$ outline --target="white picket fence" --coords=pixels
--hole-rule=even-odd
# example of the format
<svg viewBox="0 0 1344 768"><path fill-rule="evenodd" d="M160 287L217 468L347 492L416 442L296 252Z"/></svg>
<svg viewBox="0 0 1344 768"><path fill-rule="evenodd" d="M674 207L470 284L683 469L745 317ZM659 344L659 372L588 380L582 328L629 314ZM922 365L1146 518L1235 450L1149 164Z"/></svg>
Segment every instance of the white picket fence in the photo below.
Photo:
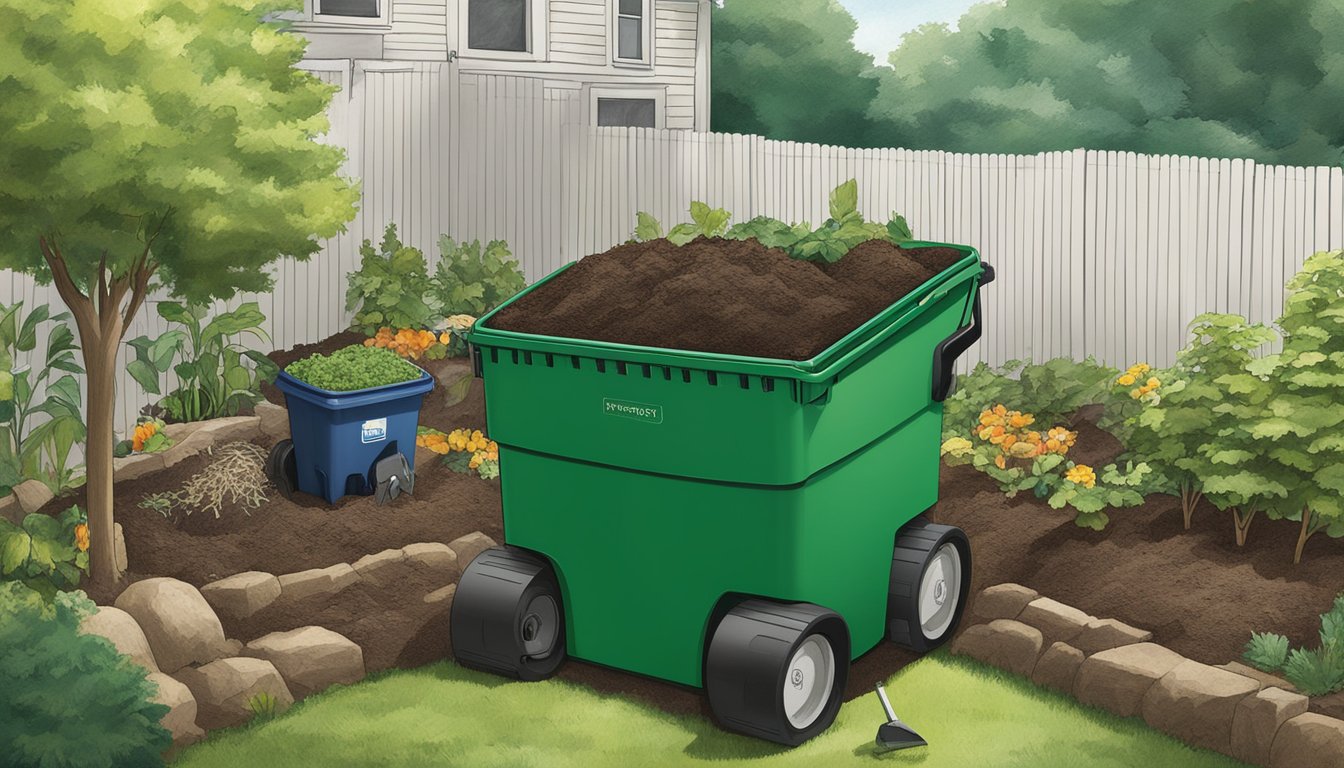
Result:
<svg viewBox="0 0 1344 768"><path fill-rule="evenodd" d="M1029 155L978 155L895 149L850 149L734 135L584 126L580 91L550 87L541 79L458 74L453 63L307 62L304 66L342 89L332 106L329 140L348 151L347 173L363 181L364 203L357 219L308 263L279 262L274 293L230 301L259 300L275 349L319 340L346 327L345 276L358 266L359 241L379 238L386 223L397 222L404 241L435 257L441 232L459 239L506 239L532 281L571 261L628 239L640 209L669 224L684 220L693 198L730 210L735 221L759 215L818 223L826 217L827 193L845 179L858 179L861 212L881 220L894 210L906 216L918 238L975 245L1000 276L986 291L986 334L962 362L1095 356L1106 363L1168 363L1183 343L1188 320L1205 311L1235 312L1269 322L1281 313L1284 284L1312 251L1344 248L1344 170L1269 166L1243 161L1080 150ZM60 304L55 292L14 274L0 282L0 300ZM119 390L119 421L127 425L149 398L126 376ZM166 330L151 305L138 318L128 337Z"/></svg>

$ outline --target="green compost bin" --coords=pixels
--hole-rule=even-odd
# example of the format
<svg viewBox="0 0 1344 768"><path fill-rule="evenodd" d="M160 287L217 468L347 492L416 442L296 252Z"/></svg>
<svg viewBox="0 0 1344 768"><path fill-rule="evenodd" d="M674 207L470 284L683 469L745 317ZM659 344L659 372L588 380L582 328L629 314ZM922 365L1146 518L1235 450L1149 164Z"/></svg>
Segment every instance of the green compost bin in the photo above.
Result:
<svg viewBox="0 0 1344 768"><path fill-rule="evenodd" d="M723 600L747 596L821 605L841 615L849 628L851 659L873 648L886 634L888 587L897 530L937 501L942 407L952 360L936 361L946 339L971 326L979 286L993 275L971 247L918 241L907 247L954 247L965 256L809 361L791 361L645 347L506 331L491 327L494 311L479 319L468 337L478 374L484 378L489 434L499 445L505 541L549 560L560 586L566 649L571 657L691 686L702 686L707 633ZM564 267L520 294L540 289Z"/></svg>

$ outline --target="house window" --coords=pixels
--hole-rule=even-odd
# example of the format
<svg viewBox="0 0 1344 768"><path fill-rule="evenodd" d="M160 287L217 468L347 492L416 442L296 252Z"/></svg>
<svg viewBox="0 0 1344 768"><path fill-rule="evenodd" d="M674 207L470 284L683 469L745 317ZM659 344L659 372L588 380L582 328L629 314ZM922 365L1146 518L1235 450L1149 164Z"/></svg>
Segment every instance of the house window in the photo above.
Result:
<svg viewBox="0 0 1344 768"><path fill-rule="evenodd" d="M468 47L472 49L511 52L529 52L529 46L531 15L529 6L533 0L468 0Z"/></svg>
<svg viewBox="0 0 1344 768"><path fill-rule="evenodd" d="M591 102L591 125L602 126L660 128L665 128L665 105L666 91L664 87L595 86L588 89Z"/></svg>
<svg viewBox="0 0 1344 768"><path fill-rule="evenodd" d="M380 0L316 0L315 12L320 15L362 18L380 18Z"/></svg>
<svg viewBox="0 0 1344 768"><path fill-rule="evenodd" d="M598 98L597 103L597 125L602 126L644 127L649 128L656 127L656 101L652 99L620 98Z"/></svg>
<svg viewBox="0 0 1344 768"><path fill-rule="evenodd" d="M649 0L615 0L615 25L613 33L614 45L614 59L619 62L648 63L648 40L650 5Z"/></svg>

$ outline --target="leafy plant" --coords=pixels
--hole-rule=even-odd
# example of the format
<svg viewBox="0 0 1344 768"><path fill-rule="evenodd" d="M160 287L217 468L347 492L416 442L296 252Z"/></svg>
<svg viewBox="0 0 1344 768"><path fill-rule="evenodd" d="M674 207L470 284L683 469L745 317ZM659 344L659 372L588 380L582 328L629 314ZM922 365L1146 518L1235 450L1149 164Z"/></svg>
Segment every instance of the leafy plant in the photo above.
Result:
<svg viewBox="0 0 1344 768"><path fill-rule="evenodd" d="M1282 669L1287 659L1289 651L1289 641L1285 636L1273 633L1252 633L1251 638L1247 645L1242 657L1252 666L1265 672L1276 673Z"/></svg>
<svg viewBox="0 0 1344 768"><path fill-rule="evenodd" d="M856 179L851 179L833 190L829 197L829 218L815 230L806 222L790 224L768 217L762 216L728 227L731 215L727 210L712 208L699 200L691 203L691 222L674 226L667 234L667 239L677 245L682 245L700 236L741 240L756 239L765 246L785 250L792 258L823 262L836 262L858 244L868 240L885 240L899 245L914 238L904 217L894 212L886 225L866 221L857 209L858 193ZM637 224L634 234L635 240L646 241L662 237L662 225L651 215L642 211L637 213Z"/></svg>
<svg viewBox="0 0 1344 768"><path fill-rule="evenodd" d="M180 421L194 421L235 415L244 407L261 401L260 380L272 381L278 369L266 355L242 344L239 339L249 335L264 343L271 340L261 325L266 320L257 302L244 303L234 310L211 316L207 306L164 301L158 303L157 310L162 319L184 328L169 330L155 339L143 335L128 342L136 356L127 366L127 371L150 394L160 394L159 377L171 368L179 380L179 386L161 400L160 405L171 418Z"/></svg>
<svg viewBox="0 0 1344 768"><path fill-rule="evenodd" d="M58 590L76 589L89 564L88 551L90 543L87 515L77 506L72 506L56 517L37 512L29 513L19 526L0 516L0 580L20 582L50 600Z"/></svg>
<svg viewBox="0 0 1344 768"><path fill-rule="evenodd" d="M247 704L249 709L253 714L254 718L263 721L273 719L276 714L277 701L275 697L268 692L262 691L249 698Z"/></svg>
<svg viewBox="0 0 1344 768"><path fill-rule="evenodd" d="M0 744L5 744L4 765L24 768L59 766L63 768L146 767L163 765L161 753L171 746L171 735L159 724L169 707L152 702L156 686L146 679L145 670L121 655L107 638L80 632L81 620L96 609L82 592L62 592L47 601L23 584L0 582L0 680L4 680L5 695L0 696Z"/></svg>
<svg viewBox="0 0 1344 768"><path fill-rule="evenodd" d="M957 391L944 401L944 439L965 434L976 426L978 415L997 403L1021 412L1033 414L1042 421L1066 425L1080 407L1096 403L1107 403L1109 384L1118 372L1090 358L1080 362L1065 358L1057 358L1037 365L1016 359L996 368L980 362L969 373L959 377Z"/></svg>
<svg viewBox="0 0 1344 768"><path fill-rule="evenodd" d="M1137 506L1143 503L1150 467L1142 463L1136 465L1131 462L1122 470L1114 463L1103 468L1099 479L1091 466L1072 464L1047 502L1052 508L1061 509L1067 506L1076 510L1075 525L1098 531L1102 531L1109 522L1105 509Z"/></svg>
<svg viewBox="0 0 1344 768"><path fill-rule="evenodd" d="M361 267L347 276L346 309L355 311L352 329L371 335L384 326L394 328L425 328L432 324L436 311L433 305L432 287L425 257L421 250L402 244L398 237L395 224L389 223L377 250L366 239L360 247Z"/></svg>
<svg viewBox="0 0 1344 768"><path fill-rule="evenodd" d="M1306 260L1301 271L1289 282L1284 311L1278 322L1284 337L1283 352L1255 361L1248 373L1269 379L1273 390L1262 416L1250 428L1251 435L1269 450L1262 450L1288 490L1282 503L1269 507L1269 516L1299 522L1299 534L1294 553L1294 563L1300 562L1307 541L1322 530L1332 537L1344 536L1344 409L1338 398L1344 383L1344 251L1317 253Z"/></svg>
<svg viewBox="0 0 1344 768"><path fill-rule="evenodd" d="M24 316L22 301L6 307L0 304L0 493L6 493L24 479L41 479L55 495L80 484L79 468L69 463L72 447L85 439L86 431L82 415L82 399L77 376L85 371L75 360L76 342L67 322L71 316L65 312L52 316L47 305L40 305ZM51 322L41 368L16 364L20 354L36 351L40 327Z"/></svg>
<svg viewBox="0 0 1344 768"><path fill-rule="evenodd" d="M499 477L499 465L498 444L488 438L479 430L457 429L447 433L421 425L417 430L417 446L423 447L443 457L443 464L458 473L475 473L483 479L493 479Z"/></svg>
<svg viewBox="0 0 1344 768"><path fill-rule="evenodd" d="M477 317L495 308L526 287L526 280L517 260L513 258L506 241L492 240L483 249L479 241L459 242L444 234L439 241L441 256L431 282L434 299L434 311L440 315L469 315Z"/></svg>
<svg viewBox="0 0 1344 768"><path fill-rule="evenodd" d="M335 351L329 355L316 353L289 364L285 369L286 373L317 388L338 392L349 392L393 384L420 378L424 373L421 369L403 359L390 350L356 344Z"/></svg>

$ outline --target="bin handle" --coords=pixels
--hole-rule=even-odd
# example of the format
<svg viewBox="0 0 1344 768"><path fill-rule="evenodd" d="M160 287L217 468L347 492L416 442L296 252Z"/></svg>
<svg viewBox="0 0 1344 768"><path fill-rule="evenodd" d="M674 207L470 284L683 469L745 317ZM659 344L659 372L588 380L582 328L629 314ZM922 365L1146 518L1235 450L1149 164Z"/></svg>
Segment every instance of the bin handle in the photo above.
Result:
<svg viewBox="0 0 1344 768"><path fill-rule="evenodd" d="M932 389L932 400L939 402L944 401L951 393L953 378L953 367L957 358L982 337L983 327L980 288L994 281L995 272L992 266L982 261L983 273L974 295L971 324L960 328L937 345L933 354Z"/></svg>

